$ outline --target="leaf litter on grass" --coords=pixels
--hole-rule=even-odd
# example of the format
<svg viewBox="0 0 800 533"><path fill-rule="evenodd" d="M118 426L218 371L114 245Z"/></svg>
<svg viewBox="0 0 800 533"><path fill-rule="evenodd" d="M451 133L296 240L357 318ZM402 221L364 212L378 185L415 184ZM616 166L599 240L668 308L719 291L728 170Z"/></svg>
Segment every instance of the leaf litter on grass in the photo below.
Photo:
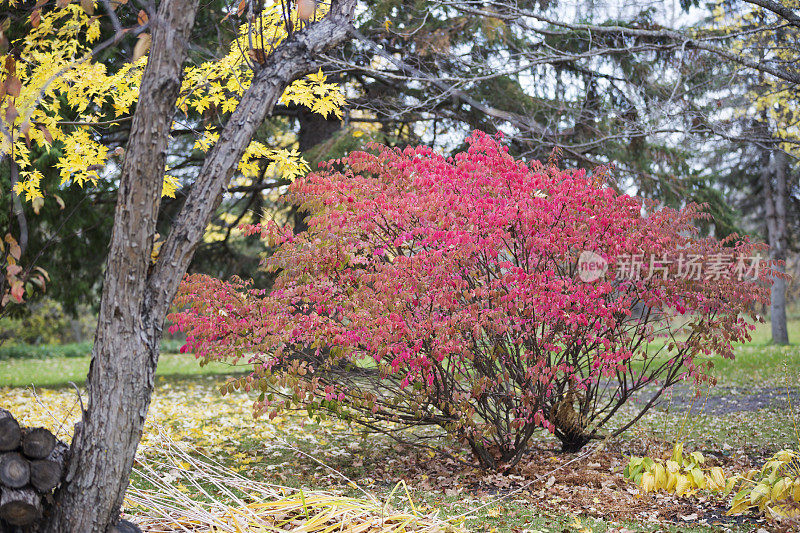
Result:
<svg viewBox="0 0 800 533"><path fill-rule="evenodd" d="M320 421L310 432L306 419L299 415L281 416L270 421L254 420L251 414L252 399L243 394L221 397L212 383L200 378L194 383L160 382L154 394L134 468L131 485L126 495L126 515L148 533L197 532L248 532L292 531L298 533L445 533L463 530L439 516L435 510L415 506L407 487L401 483L382 500L364 490L357 498L332 491L307 490L264 482L265 477L278 478L266 469L257 469L265 460L271 444L293 442L321 455L331 447L329 442L337 433L347 429L346 424L333 420ZM0 388L1 403L25 425L47 427L69 443L74 422L79 421L81 400L75 390Z"/></svg>
<svg viewBox="0 0 800 533"><path fill-rule="evenodd" d="M175 442L188 446L241 476L253 480L265 479L294 486L294 496L299 486L310 486L328 491L335 497L352 496L352 490L335 471L343 472L377 493L389 494L399 481L409 488L414 497L426 500L414 506L419 513L434 513L441 507L451 516L465 511L475 521L485 519L490 511L499 513L501 519L510 518L509 511L499 511L508 501L503 496L527 486L513 497L548 515L595 517L607 521L626 519L655 526L671 522L686 526L729 522L723 518L725 504L714 501L699 502L666 495L643 494L622 482L621 473L626 452L641 455L643 450L659 445L659 441L624 440L606 447L599 455L553 472L574 457L556 452L554 442L540 441L513 470L500 474L483 472L471 466L463 450L449 448L450 457L432 455L432 451L397 444L381 436L364 439L355 428L335 419L312 422L302 414L284 414L270 421L251 417L252 397L246 394L219 395L215 378L199 377L184 381L160 380L155 390L142 441L142 449L153 449L160 441L162 433ZM25 425L43 426L58 431L59 437L68 441L74 423L80 418L80 406L75 390L0 388L0 404L15 413ZM728 469L748 461L745 453L740 456L719 458ZM258 501L241 495L239 499L249 505Z"/></svg>

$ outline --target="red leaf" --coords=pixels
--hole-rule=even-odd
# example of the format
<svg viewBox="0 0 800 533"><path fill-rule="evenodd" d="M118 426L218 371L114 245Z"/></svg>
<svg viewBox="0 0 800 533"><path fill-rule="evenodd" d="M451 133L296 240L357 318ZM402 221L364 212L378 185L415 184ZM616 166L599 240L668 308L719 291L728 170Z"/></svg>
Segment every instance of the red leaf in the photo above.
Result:
<svg viewBox="0 0 800 533"><path fill-rule="evenodd" d="M23 302L24 290L24 285L21 281L14 283L11 287L11 296L19 303Z"/></svg>

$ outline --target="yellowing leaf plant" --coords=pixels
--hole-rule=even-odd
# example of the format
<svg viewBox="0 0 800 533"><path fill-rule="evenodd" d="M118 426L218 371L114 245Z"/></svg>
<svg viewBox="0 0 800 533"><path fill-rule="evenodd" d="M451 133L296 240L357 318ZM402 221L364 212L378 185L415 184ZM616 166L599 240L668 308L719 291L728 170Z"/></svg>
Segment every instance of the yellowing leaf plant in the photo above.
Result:
<svg viewBox="0 0 800 533"><path fill-rule="evenodd" d="M800 517L800 453L790 450L781 450L771 457L761 470L752 469L745 473L727 477L721 467L704 468L705 458L699 451L684 455L682 443L676 443L670 460L655 459L648 457L631 457L624 471L624 477L633 482L646 492L662 491L682 496L693 496L702 489L727 495L739 488L732 500L727 515L734 515L756 510L765 513L768 518L777 519L784 517L795 518Z"/></svg>

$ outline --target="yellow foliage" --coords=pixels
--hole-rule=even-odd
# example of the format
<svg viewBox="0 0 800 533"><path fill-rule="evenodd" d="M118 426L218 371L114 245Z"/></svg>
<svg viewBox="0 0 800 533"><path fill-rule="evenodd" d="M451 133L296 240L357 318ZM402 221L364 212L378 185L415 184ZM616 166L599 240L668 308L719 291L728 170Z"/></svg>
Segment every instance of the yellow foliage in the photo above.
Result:
<svg viewBox="0 0 800 533"><path fill-rule="evenodd" d="M0 55L0 83L19 84L19 95L9 94L0 103L0 155L10 155L20 168L20 182L15 185L14 192L29 201L44 197L40 185L42 174L32 167L30 148L34 146L48 153L57 147L61 154L57 163L62 185L74 183L82 187L106 177L105 168L110 154L92 124L128 120L132 105L136 100L147 55L112 72L91 58L91 46L100 38L100 18L88 15L78 2L63 7L40 11L36 22L29 20L27 35L11 44L19 53L18 59ZM272 35L270 42L251 43L246 24L242 26L227 55L221 59L187 67L177 106L184 113L232 113L253 79L252 62L262 62L287 37L279 2L273 2L262 10L263 35ZM281 103L302 105L319 114L339 116L344 97L336 84L328 83L324 74L320 71L293 82L281 96ZM267 172L290 181L309 169L297 150L274 149L253 141L237 167L244 180L258 175L260 161L267 161ZM194 148L208 151L219 135L201 127ZM180 184L177 178L168 174L164 176L163 195L173 197ZM80 116L77 121L66 122L64 116ZM324 16L327 8L320 4L319 15Z"/></svg>
<svg viewBox="0 0 800 533"><path fill-rule="evenodd" d="M771 20L769 11L759 6L749 6L750 9L737 13L728 13L723 0L716 0L713 8L714 30L730 34L742 33L729 44L730 50L756 61L768 61L789 64L796 60L796 49L783 43L794 42L800 35L800 29L791 25L785 25L757 32L747 31L755 25L765 26ZM741 110L739 115L752 117L766 115L771 134L777 138L789 141L781 144L781 148L791 155L800 156L800 123L797 119L796 109L800 106L800 91L790 83L772 76L765 76L759 83L759 89L748 94L751 104L748 108ZM800 0L782 0L781 5L795 10L800 9Z"/></svg>
<svg viewBox="0 0 800 533"><path fill-rule="evenodd" d="M665 491L681 496L690 496L704 489L728 495L739 485L740 489L734 496L726 514L731 515L743 513L755 507L772 519L783 516L800 517L797 505L800 500L800 454L791 450L783 450L777 453L759 470L750 470L742 474L726 477L721 467L713 467L705 471L702 466L706 459L698 451L685 456L683 452L683 445L679 443L673 447L672 459L666 461L644 457L631 457L624 471L624 476L638 485L646 492Z"/></svg>

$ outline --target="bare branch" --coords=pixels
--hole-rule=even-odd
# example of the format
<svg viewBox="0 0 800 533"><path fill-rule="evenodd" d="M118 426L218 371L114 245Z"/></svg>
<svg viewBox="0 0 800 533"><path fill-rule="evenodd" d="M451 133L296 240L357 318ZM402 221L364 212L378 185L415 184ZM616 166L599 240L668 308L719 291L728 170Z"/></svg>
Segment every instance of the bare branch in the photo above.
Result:
<svg viewBox="0 0 800 533"><path fill-rule="evenodd" d="M774 13L794 26L800 28L800 17L791 9L777 2L770 0L744 0L745 2L762 7Z"/></svg>
<svg viewBox="0 0 800 533"><path fill-rule="evenodd" d="M320 61L320 53L346 38L357 0L341 0L334 3L326 17L293 34L282 43L266 58L223 129L217 142L209 153L178 217L160 252L161 257L148 281L146 301L149 308L166 311L176 291L182 275L186 270L208 222L253 135L273 109L286 87L298 77L315 69ZM163 317L154 317L158 323L163 322Z"/></svg>

